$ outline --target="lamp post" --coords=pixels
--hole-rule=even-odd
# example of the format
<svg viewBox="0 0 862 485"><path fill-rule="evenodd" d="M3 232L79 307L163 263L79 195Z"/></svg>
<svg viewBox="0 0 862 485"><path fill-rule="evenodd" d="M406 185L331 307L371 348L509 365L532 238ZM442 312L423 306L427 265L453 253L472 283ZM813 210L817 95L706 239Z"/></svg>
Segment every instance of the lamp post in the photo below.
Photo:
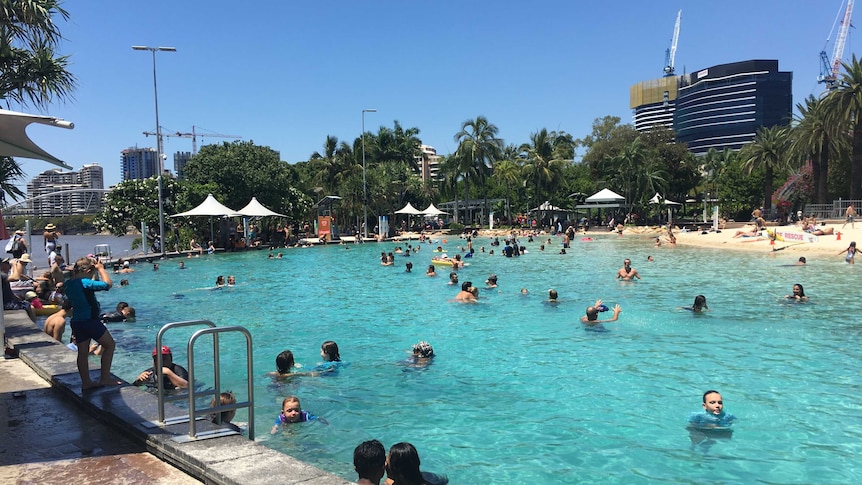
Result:
<svg viewBox="0 0 862 485"><path fill-rule="evenodd" d="M363 183L363 217L364 237L366 240L368 236L367 225L367 193L366 172L365 149L365 127L364 118L366 112L376 112L376 109L362 109L362 130L361 134L362 150Z"/></svg>
<svg viewBox="0 0 862 485"><path fill-rule="evenodd" d="M155 107L157 146L157 159L158 173L157 177L158 187L158 200L159 220L160 234L159 232L160 246L160 250L163 256L166 252L165 230L163 192L163 185L162 181L163 173L163 144L159 120L156 67L156 51L176 52L176 47L162 47L132 46L133 50L144 51L149 51L152 53L153 65L153 75Z"/></svg>

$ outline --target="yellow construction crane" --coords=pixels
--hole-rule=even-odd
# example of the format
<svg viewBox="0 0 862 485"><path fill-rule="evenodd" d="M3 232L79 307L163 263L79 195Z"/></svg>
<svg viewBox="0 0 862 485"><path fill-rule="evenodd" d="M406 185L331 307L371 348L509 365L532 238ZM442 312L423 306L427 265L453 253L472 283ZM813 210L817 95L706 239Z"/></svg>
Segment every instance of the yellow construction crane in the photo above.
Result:
<svg viewBox="0 0 862 485"><path fill-rule="evenodd" d="M163 126L162 129L162 136L167 137L191 138L193 145L193 154L197 154L197 137L216 137L221 138L242 139L242 136L220 134L216 133L200 133L196 132L196 127L193 125L191 133L176 132L170 133L166 133ZM142 133L147 136L156 135L159 133L146 131Z"/></svg>

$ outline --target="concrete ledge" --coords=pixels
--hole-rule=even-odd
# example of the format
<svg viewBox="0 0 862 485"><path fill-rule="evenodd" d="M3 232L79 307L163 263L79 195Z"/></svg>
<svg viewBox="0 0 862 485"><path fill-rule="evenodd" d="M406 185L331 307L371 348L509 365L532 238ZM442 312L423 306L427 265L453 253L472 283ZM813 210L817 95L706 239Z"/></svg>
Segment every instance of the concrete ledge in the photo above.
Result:
<svg viewBox="0 0 862 485"><path fill-rule="evenodd" d="M76 354L44 333L21 311L5 311L5 330L9 346L18 350L21 359L73 403L91 415L145 446L150 453L206 483L232 485L273 483L315 485L348 485L352 483L293 458L236 435L179 444L171 438L188 433L188 424L180 424L159 428L147 428L141 423L158 419L158 402L157 397L124 381L121 386L91 390L82 393L76 365ZM167 418L187 415L187 411L168 404L165 413ZM198 432L218 429L218 426L208 421L198 421L196 425ZM91 372L97 371L97 362L91 362Z"/></svg>

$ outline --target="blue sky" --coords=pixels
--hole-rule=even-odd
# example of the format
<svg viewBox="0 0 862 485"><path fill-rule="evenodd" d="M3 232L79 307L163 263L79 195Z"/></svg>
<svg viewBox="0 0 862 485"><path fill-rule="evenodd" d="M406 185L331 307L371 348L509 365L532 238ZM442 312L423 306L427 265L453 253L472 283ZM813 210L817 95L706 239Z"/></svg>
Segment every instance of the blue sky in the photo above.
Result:
<svg viewBox="0 0 862 485"><path fill-rule="evenodd" d="M682 8L682 24L676 60L677 74L746 59L778 59L781 70L794 72L794 105L810 94L818 94L819 56L841 5L840 0L725 0L720 2L644 1L402 1L146 1L85 0L64 2L72 18L60 27L66 38L60 52L71 56L71 69L80 83L73 101L51 106L45 113L75 122L74 131L33 125L27 132L37 143L75 168L95 161L104 167L106 186L120 182L120 151L128 146L155 147L155 139L141 133L155 130L151 53L131 50L131 45L174 46L177 53L157 53L160 124L171 132L198 131L236 135L280 151L283 161L298 162L321 149L327 134L351 142L361 132L361 109L374 108L379 112L366 114L366 130L373 131L398 119L404 127L419 127L421 140L446 155L457 148L453 137L463 121L483 115L496 125L506 143L521 144L538 129L563 130L578 138L588 135L594 118L612 114L630 123L629 86L661 75L677 11ZM165 138L166 168L173 168L173 152L192 150L190 138ZM55 166L41 161L20 159L28 179ZM844 57L848 59L858 43L851 28ZM198 140L198 145L231 140L212 137Z"/></svg>

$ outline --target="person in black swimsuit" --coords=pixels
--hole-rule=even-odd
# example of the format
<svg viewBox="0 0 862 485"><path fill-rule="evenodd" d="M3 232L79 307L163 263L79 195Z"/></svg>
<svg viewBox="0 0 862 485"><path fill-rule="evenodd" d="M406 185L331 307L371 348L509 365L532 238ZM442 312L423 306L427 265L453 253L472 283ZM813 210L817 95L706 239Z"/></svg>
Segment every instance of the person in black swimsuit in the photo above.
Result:
<svg viewBox="0 0 862 485"><path fill-rule="evenodd" d="M631 281L636 278L641 280L641 277L636 269L631 267L631 260L627 258L624 261L624 267L619 270L615 278L625 281Z"/></svg>

